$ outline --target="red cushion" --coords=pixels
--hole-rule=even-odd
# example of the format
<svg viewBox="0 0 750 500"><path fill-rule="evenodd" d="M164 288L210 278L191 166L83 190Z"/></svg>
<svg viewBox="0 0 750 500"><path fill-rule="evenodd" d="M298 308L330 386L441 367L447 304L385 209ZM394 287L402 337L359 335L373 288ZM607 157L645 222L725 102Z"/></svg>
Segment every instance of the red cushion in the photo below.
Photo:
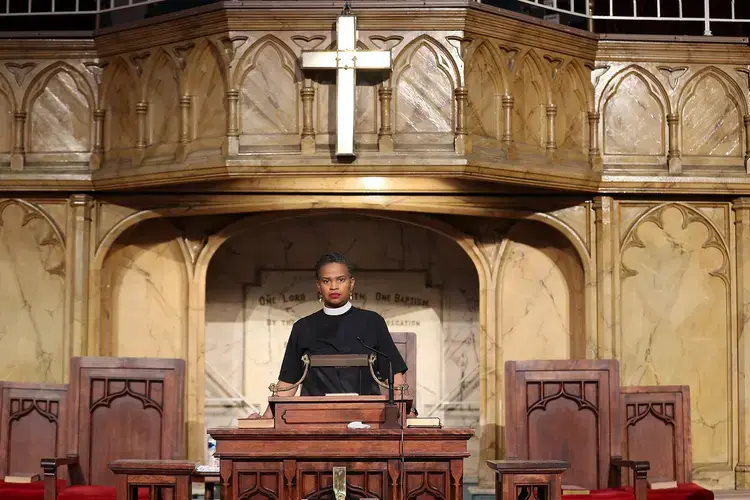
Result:
<svg viewBox="0 0 750 500"><path fill-rule="evenodd" d="M91 486L71 486L58 493L58 500L116 500L116 487ZM146 488L139 488L138 493L139 499L149 499L149 490Z"/></svg>
<svg viewBox="0 0 750 500"><path fill-rule="evenodd" d="M3 481L0 481L0 499L5 500L43 500L44 485L44 481L38 481L31 483L7 483ZM66 480L58 480L58 489L59 491L67 487Z"/></svg>
<svg viewBox="0 0 750 500"><path fill-rule="evenodd" d="M610 488L591 490L590 495L565 495L563 500L584 500L588 499L593 500L634 500L634 492L632 487L624 487L620 488Z"/></svg>
<svg viewBox="0 0 750 500"><path fill-rule="evenodd" d="M675 488L648 490L648 500L714 500L714 493L694 483L681 483Z"/></svg>

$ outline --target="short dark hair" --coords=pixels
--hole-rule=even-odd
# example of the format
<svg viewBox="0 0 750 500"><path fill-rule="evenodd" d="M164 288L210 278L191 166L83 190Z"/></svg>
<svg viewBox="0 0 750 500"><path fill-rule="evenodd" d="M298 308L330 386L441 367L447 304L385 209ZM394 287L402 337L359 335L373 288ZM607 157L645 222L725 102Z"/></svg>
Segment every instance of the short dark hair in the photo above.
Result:
<svg viewBox="0 0 750 500"><path fill-rule="evenodd" d="M341 253L335 252L330 252L321 256L318 260L315 266L315 271L316 279L320 279L320 271L322 267L328 264L335 263L342 264L346 266L348 270L350 275L352 274L352 267L347 261L345 257Z"/></svg>

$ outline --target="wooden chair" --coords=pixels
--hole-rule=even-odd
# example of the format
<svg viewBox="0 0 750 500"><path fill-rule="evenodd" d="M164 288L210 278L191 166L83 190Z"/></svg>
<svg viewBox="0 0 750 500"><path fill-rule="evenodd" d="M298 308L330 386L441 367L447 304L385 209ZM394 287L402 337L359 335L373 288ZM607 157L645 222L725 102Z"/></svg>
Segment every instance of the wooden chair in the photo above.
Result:
<svg viewBox="0 0 750 500"><path fill-rule="evenodd" d="M184 391L185 361L176 359L84 357L73 357L71 363L68 398L68 413L65 430L66 454L43 459L45 500L115 500L115 477L107 464L118 459L130 459L159 460L184 459ZM59 466L67 466L70 484L65 490L58 491L57 484Z"/></svg>
<svg viewBox="0 0 750 500"><path fill-rule="evenodd" d="M699 500L711 500L715 497L712 492L691 482L692 470L691 443L690 395L689 386L635 386L633 387L622 387L620 392L622 415L622 449L624 459L648 460L651 466L649 477L653 483L674 481L678 486L661 489L648 489L648 500L684 499Z"/></svg>
<svg viewBox="0 0 750 500"><path fill-rule="evenodd" d="M507 361L505 368L505 417L506 425L505 436L508 459L536 461L545 460L560 460L570 463L570 468L563 474L562 483L574 489L590 490L593 497L623 500L646 500L648 462L634 462L621 459L621 440L619 378L619 366L616 360L557 360L553 361ZM622 487L621 468L631 469L635 477L635 488ZM579 495L566 495L566 498L575 498Z"/></svg>
<svg viewBox="0 0 750 500"><path fill-rule="evenodd" d="M7 500L43 498L43 483L39 481L28 483L13 483L3 481L8 476L23 476L42 475L40 462L43 457L64 453L63 433L65 418L67 385L55 384L0 382L0 498ZM59 488L66 483L62 478Z"/></svg>

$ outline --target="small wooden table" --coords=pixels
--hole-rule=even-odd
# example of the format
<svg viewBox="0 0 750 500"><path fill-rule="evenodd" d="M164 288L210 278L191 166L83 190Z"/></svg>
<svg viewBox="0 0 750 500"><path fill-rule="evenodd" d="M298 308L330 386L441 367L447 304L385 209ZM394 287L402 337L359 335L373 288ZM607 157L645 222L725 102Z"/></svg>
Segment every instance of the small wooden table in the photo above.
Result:
<svg viewBox="0 0 750 500"><path fill-rule="evenodd" d="M193 461L177 460L150 460L122 459L110 462L109 467L116 476L116 484L117 500L138 500L138 488L149 488L149 499L164 498L154 490L167 489L174 490L173 500L190 500L191 496L190 487L192 474L196 465Z"/></svg>
<svg viewBox="0 0 750 500"><path fill-rule="evenodd" d="M506 461L487 461L488 466L496 472L496 500L515 500L519 498L544 498L548 500L561 500L562 492L562 475L569 467L569 463L562 461L504 460ZM523 489L529 489L528 494L521 495ZM541 493L537 490L542 490L546 493Z"/></svg>

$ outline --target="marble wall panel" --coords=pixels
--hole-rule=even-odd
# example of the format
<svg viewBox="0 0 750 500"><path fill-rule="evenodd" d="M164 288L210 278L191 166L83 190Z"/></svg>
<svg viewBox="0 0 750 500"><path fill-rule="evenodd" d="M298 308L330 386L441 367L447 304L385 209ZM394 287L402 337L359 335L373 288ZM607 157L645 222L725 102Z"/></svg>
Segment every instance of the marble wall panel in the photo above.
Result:
<svg viewBox="0 0 750 500"><path fill-rule="evenodd" d="M563 235L540 223L523 221L513 227L508 236L508 242L501 265L501 292L499 296L498 314L500 323L500 332L504 360L570 359L585 359L584 273L578 255Z"/></svg>
<svg viewBox="0 0 750 500"><path fill-rule="evenodd" d="M43 211L34 205L10 200L0 200L0 280L2 284L0 288L0 334L0 380L61 383L65 380L64 359L68 354L64 350L63 329L65 281L65 250L61 236Z"/></svg>
<svg viewBox="0 0 750 500"><path fill-rule="evenodd" d="M117 240L108 253L102 269L102 299L101 344L103 353L116 356L137 356L186 358L187 280L185 260L174 230L167 222L157 219L141 223L128 230Z"/></svg>
<svg viewBox="0 0 750 500"><path fill-rule="evenodd" d="M31 104L29 118L30 125L28 143L29 152L53 152L57 153L90 151L91 142L91 125L92 113L89 102L90 93L80 76L70 71L59 70L49 79L41 92Z"/></svg>
<svg viewBox="0 0 750 500"><path fill-rule="evenodd" d="M698 212L681 205L668 205L647 212L627 235L623 245L620 276L621 344L621 373L623 385L659 385L688 384L691 390L693 463L698 467L709 465L730 467L731 453L731 399L728 373L730 369L729 349L730 329L729 256L719 236Z"/></svg>

